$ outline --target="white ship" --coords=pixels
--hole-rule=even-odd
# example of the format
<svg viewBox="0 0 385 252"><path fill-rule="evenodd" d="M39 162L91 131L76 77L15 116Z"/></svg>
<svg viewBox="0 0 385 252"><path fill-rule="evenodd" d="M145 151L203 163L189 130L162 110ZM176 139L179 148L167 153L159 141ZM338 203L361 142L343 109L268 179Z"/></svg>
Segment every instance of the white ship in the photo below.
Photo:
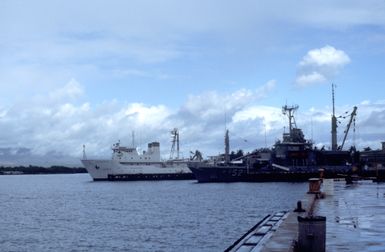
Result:
<svg viewBox="0 0 385 252"><path fill-rule="evenodd" d="M172 160L172 154L170 154L170 160L164 161L161 160L160 151L160 146L159 142L153 142L148 144L148 150L141 153L138 152L137 148L121 146L119 142L113 145L112 150L113 151L111 159L87 159L84 151L83 158L81 161L88 172L95 181L98 180L169 180L194 179L195 177L187 166L188 160L179 159L179 134L176 128L171 132L173 135L173 146L170 153L173 153L175 148L175 143L177 143L177 158Z"/></svg>

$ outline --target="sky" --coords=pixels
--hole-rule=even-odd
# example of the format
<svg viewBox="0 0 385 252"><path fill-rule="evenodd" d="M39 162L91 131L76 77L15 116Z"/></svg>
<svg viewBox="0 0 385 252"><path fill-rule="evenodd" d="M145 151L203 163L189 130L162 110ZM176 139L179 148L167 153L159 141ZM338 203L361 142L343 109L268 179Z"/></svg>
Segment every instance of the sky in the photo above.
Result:
<svg viewBox="0 0 385 252"><path fill-rule="evenodd" d="M346 146L380 148L385 138L385 82L385 2L381 0L358 1L354 0L276 1L255 0L225 1L181 0L100 1L96 0L71 1L15 1L1 0L0 8L0 165L66 165L79 166L84 144L88 158L110 158L112 144L120 140L122 145L132 145L132 132L135 132L135 145L145 151L148 142L159 141L163 158L168 158L171 146L171 129L178 128L180 134L181 156L190 157L190 151L200 150L206 157L223 152L225 128L230 130L230 149L250 151L264 147L271 147L287 128L288 122L281 110L284 105L299 105L295 115L297 126L318 146L330 147L330 121L332 110L331 85L335 84L336 116L346 116L357 106L356 120L348 135ZM338 139L340 145L349 117L340 119Z"/></svg>

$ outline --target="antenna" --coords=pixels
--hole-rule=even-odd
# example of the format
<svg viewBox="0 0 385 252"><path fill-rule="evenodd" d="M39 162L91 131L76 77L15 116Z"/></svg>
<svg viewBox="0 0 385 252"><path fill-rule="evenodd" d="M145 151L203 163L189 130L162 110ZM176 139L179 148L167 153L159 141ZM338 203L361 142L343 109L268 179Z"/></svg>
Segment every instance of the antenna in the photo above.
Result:
<svg viewBox="0 0 385 252"><path fill-rule="evenodd" d="M337 119L335 115L335 92L334 88L335 86L333 82L332 84L332 111L331 128L331 144L332 150L336 151L338 147L337 144Z"/></svg>
<svg viewBox="0 0 385 252"><path fill-rule="evenodd" d="M334 103L334 83L332 83L332 95L333 109L333 116L337 115L336 114Z"/></svg>

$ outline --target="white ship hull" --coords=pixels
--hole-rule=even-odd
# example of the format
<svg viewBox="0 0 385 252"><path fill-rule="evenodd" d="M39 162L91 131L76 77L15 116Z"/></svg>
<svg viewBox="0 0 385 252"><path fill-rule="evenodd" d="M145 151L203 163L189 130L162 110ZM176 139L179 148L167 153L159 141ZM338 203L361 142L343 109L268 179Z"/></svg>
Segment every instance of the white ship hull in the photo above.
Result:
<svg viewBox="0 0 385 252"><path fill-rule="evenodd" d="M81 160L87 171L94 180L151 180L184 179L193 179L195 178L185 162L172 161L168 162L140 163L122 162L113 159L111 160Z"/></svg>

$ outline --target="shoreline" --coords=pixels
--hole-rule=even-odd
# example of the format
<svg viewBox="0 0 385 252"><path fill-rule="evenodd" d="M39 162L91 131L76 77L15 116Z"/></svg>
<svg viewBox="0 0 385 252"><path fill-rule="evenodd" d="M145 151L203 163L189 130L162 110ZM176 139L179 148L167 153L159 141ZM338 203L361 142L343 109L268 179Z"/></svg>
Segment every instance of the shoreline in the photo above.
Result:
<svg viewBox="0 0 385 252"><path fill-rule="evenodd" d="M30 165L28 166L22 166L10 167L0 166L0 175L24 175L45 174L68 174L83 173L87 173L86 169L82 167L77 167L55 166L46 167L38 166L34 166Z"/></svg>

